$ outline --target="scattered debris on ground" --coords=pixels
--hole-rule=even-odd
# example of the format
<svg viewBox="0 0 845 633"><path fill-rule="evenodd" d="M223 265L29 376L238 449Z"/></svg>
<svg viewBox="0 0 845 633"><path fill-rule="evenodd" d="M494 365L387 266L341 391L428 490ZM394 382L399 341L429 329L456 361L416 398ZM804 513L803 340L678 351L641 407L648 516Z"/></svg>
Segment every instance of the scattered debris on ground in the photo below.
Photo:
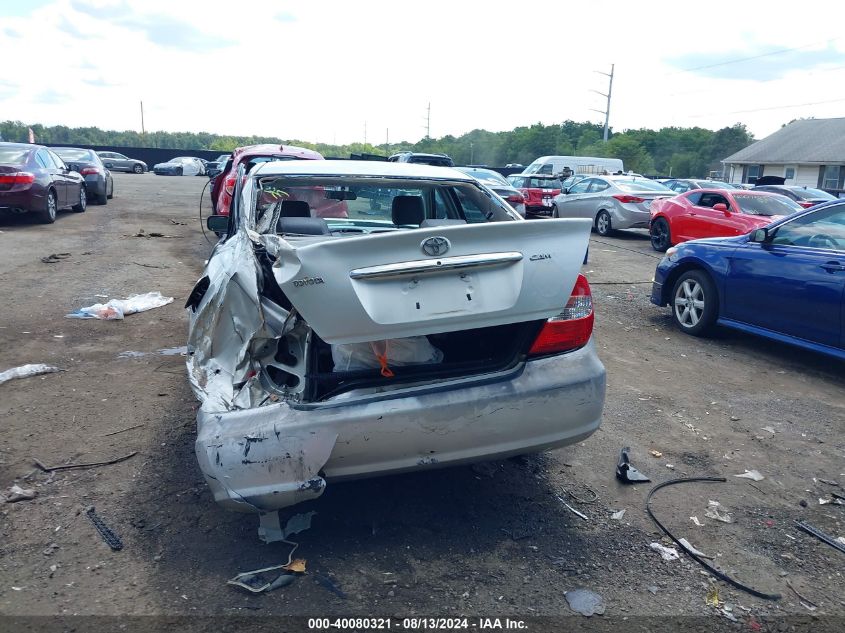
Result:
<svg viewBox="0 0 845 633"><path fill-rule="evenodd" d="M67 464L55 466L47 466L38 459L34 459L35 465L40 469L45 472L82 468L89 468L115 464L129 459L137 454L137 450L126 455L108 461L74 464Z"/></svg>
<svg viewBox="0 0 845 633"><path fill-rule="evenodd" d="M744 478L749 479L755 481L760 481L765 478L759 471L755 470L747 470L742 474L733 475L737 478Z"/></svg>
<svg viewBox="0 0 845 633"><path fill-rule="evenodd" d="M731 515L718 501L712 500L708 500L708 507L706 508L704 513L706 517L726 523L733 523L733 519Z"/></svg>
<svg viewBox="0 0 845 633"><path fill-rule="evenodd" d="M86 515L100 534L106 544L114 551L118 551L123 549L123 543L117 534L106 525L102 518L97 515L94 506L90 506L85 511Z"/></svg>
<svg viewBox="0 0 845 633"><path fill-rule="evenodd" d="M630 447L625 447L621 449L616 469L616 476L622 483L628 483L649 482L651 480L631 465L629 457Z"/></svg>
<svg viewBox="0 0 845 633"><path fill-rule="evenodd" d="M160 292L156 291L142 294L132 295L124 299L112 299L105 304L100 303L79 309L72 313L66 315L66 318L112 320L119 320L128 315L146 311L169 304L173 301L173 297L164 297Z"/></svg>
<svg viewBox="0 0 845 633"><path fill-rule="evenodd" d="M676 549L674 548L664 546L657 542L653 542L648 546L652 549L658 552L664 560L669 561L676 560L680 558L680 557Z"/></svg>
<svg viewBox="0 0 845 633"><path fill-rule="evenodd" d="M570 608L574 611L588 617L595 615L601 615L605 613L605 606L602 597L598 594L587 589L580 588L575 590L565 592L565 596Z"/></svg>
<svg viewBox="0 0 845 633"><path fill-rule="evenodd" d="M16 367L0 372L0 385L10 380L63 371L62 369L44 364L28 364Z"/></svg>
<svg viewBox="0 0 845 633"><path fill-rule="evenodd" d="M808 523L796 520L795 523L798 528L810 535L844 553L845 553L845 545L838 539L836 539Z"/></svg>
<svg viewBox="0 0 845 633"><path fill-rule="evenodd" d="M59 262L70 257L71 257L71 253L54 253L47 256L41 258L41 262L50 264Z"/></svg>
<svg viewBox="0 0 845 633"><path fill-rule="evenodd" d="M10 487L8 491L4 496L4 501L7 503L12 503L27 500L32 500L37 496L37 492L33 489L25 489L16 484L15 484Z"/></svg>

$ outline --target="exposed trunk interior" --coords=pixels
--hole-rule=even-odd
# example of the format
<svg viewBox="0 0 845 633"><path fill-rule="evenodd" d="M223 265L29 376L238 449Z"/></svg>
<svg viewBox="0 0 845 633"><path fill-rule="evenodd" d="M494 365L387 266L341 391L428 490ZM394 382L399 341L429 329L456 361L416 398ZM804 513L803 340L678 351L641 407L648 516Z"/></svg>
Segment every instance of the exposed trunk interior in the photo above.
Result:
<svg viewBox="0 0 845 633"><path fill-rule="evenodd" d="M402 366L389 366L394 376L387 378L382 375L379 368L335 371L331 347L312 332L310 359L305 396L306 401L321 401L354 389L393 385L437 379L442 380L455 377L465 377L504 370L522 361L543 324L543 320L445 333L428 335L429 343L444 353L442 362L434 364L421 364Z"/></svg>

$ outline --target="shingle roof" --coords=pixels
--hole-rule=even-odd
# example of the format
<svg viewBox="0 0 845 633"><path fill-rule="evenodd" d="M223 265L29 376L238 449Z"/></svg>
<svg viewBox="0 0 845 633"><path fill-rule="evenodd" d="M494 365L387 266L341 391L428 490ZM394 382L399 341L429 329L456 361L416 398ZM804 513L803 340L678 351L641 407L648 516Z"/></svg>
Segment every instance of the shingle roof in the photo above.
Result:
<svg viewBox="0 0 845 633"><path fill-rule="evenodd" d="M834 118L830 119L811 119L794 121L766 138L760 140L724 159L725 163L825 163L845 164L845 118Z"/></svg>

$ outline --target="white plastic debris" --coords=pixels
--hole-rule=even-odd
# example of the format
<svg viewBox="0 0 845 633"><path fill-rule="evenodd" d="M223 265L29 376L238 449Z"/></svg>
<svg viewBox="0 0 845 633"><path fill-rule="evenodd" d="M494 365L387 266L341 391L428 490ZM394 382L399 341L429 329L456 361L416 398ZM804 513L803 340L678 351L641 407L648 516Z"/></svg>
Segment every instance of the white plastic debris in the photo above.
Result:
<svg viewBox="0 0 845 633"><path fill-rule="evenodd" d="M833 500L830 498L820 498L818 499L819 505L823 505L830 504Z"/></svg>
<svg viewBox="0 0 845 633"><path fill-rule="evenodd" d="M844 545L845 545L845 537L841 536L834 539L838 542Z"/></svg>
<svg viewBox="0 0 845 633"><path fill-rule="evenodd" d="M411 337L369 342L331 345L335 371L355 370L394 366L401 366L419 364L439 364L443 359L443 352L431 344L426 336L415 336Z"/></svg>
<svg viewBox="0 0 845 633"><path fill-rule="evenodd" d="M702 558L711 559L715 557L705 554L694 547L689 541L684 538L680 538L679 541L688 551Z"/></svg>
<svg viewBox="0 0 845 633"><path fill-rule="evenodd" d="M761 430L767 431L773 435L777 434L776 433L775 429L771 426L767 426L765 427L761 427Z"/></svg>
<svg viewBox="0 0 845 633"><path fill-rule="evenodd" d="M291 517L287 522L284 531L284 538L288 538L290 536L309 529L311 526L312 517L316 514L316 511L308 511L310 512L297 514Z"/></svg>
<svg viewBox="0 0 845 633"><path fill-rule="evenodd" d="M705 516L725 523L732 523L733 519L728 511L718 502L718 501L710 500L708 507L705 511Z"/></svg>
<svg viewBox="0 0 845 633"><path fill-rule="evenodd" d="M119 320L128 315L145 311L166 305L173 301L173 297L164 297L159 291L136 295L132 295L124 299L112 299L104 304L95 304L91 306L81 308L74 312L66 315L67 318L111 320Z"/></svg>
<svg viewBox="0 0 845 633"><path fill-rule="evenodd" d="M0 384L13 379L22 378L38 375L63 371L56 367L43 364L27 364L0 372Z"/></svg>
<svg viewBox="0 0 845 633"><path fill-rule="evenodd" d="M693 516L689 518L696 526L701 527L705 524L701 523L697 516Z"/></svg>
<svg viewBox="0 0 845 633"><path fill-rule="evenodd" d="M623 509L619 511L617 511L612 513L611 518L611 519L616 520L621 520L623 517L626 511L627 510Z"/></svg>
<svg viewBox="0 0 845 633"><path fill-rule="evenodd" d="M747 470L742 474L735 475L733 477L750 479L754 481L760 481L765 478L759 471L755 470Z"/></svg>
<svg viewBox="0 0 845 633"><path fill-rule="evenodd" d="M676 549L674 548L664 546L656 542L652 542L649 547L654 550L660 553L662 558L667 561L675 560L680 558L680 557Z"/></svg>
<svg viewBox="0 0 845 633"><path fill-rule="evenodd" d="M10 503L21 501L34 499L38 493L33 489L24 489L14 483L9 489L5 496L5 502Z"/></svg>

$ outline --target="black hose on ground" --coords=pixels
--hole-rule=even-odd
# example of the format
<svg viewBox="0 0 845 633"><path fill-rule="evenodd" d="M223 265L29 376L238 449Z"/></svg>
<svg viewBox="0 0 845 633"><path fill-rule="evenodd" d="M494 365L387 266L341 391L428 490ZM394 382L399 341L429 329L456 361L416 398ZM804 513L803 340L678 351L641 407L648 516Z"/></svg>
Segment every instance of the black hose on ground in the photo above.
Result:
<svg viewBox="0 0 845 633"><path fill-rule="evenodd" d="M733 579L716 569L681 543L655 516L650 507L650 502L654 493L664 487L680 483L703 482L726 482L726 478L704 477L695 478L676 478L656 485L649 493L646 500L646 510L649 516L661 530L687 554L713 575L731 585L756 597L768 600L779 600L782 596L778 594L768 594L749 587Z"/></svg>
<svg viewBox="0 0 845 633"><path fill-rule="evenodd" d="M208 237L207 237L202 219L202 202L204 194L209 185L213 179L209 179L203 188L201 192L200 200L199 205L199 217L201 228L203 235L208 243L212 244Z"/></svg>

